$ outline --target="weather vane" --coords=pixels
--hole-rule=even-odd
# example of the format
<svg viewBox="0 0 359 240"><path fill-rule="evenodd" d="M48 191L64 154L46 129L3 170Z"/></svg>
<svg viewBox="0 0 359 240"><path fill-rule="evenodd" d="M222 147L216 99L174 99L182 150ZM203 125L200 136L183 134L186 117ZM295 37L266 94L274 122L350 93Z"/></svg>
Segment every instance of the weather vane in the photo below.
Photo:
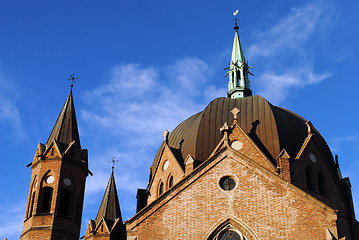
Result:
<svg viewBox="0 0 359 240"><path fill-rule="evenodd" d="M235 21L234 19L235 23L235 27L237 27L237 18L236 17L239 11L240 10L235 10L237 11L233 12L234 17L235 15Z"/></svg>
<svg viewBox="0 0 359 240"><path fill-rule="evenodd" d="M117 162L119 162L119 160L116 160L114 156L111 161L108 162L112 163L112 170L114 170L114 167Z"/></svg>
<svg viewBox="0 0 359 240"><path fill-rule="evenodd" d="M73 87L74 81L76 84L76 79L79 79L79 77L74 77L74 74L70 74L70 78L66 79L72 81L71 86L71 90Z"/></svg>

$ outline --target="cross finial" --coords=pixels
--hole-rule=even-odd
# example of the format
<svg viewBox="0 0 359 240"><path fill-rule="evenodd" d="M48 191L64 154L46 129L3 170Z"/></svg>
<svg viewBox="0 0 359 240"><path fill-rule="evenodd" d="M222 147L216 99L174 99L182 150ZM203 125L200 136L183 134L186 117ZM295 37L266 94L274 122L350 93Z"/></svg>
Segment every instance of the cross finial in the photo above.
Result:
<svg viewBox="0 0 359 240"><path fill-rule="evenodd" d="M240 110L238 108L234 107L231 112L233 115L235 121L239 120L238 119L238 113L240 113Z"/></svg>
<svg viewBox="0 0 359 240"><path fill-rule="evenodd" d="M112 172L114 169L114 167L117 162L119 162L119 160L116 160L114 156L111 161L108 162L112 163Z"/></svg>
<svg viewBox="0 0 359 240"><path fill-rule="evenodd" d="M74 77L74 74L70 74L70 78L66 79L72 81L71 86L71 90L73 87L74 81L76 84L76 79L79 79L79 77Z"/></svg>
<svg viewBox="0 0 359 240"><path fill-rule="evenodd" d="M163 134L164 140L167 144L168 143L168 139L169 131L167 130L165 130Z"/></svg>

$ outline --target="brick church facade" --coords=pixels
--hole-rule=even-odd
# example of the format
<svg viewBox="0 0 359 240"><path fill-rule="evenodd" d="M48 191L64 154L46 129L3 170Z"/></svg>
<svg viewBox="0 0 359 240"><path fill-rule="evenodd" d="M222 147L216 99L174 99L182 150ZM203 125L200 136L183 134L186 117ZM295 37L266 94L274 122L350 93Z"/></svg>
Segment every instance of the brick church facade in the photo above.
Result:
<svg viewBox="0 0 359 240"><path fill-rule="evenodd" d="M186 239L221 240L303 239L327 240L332 239L359 240L358 222L355 218L350 181L341 176L337 157L333 156L326 142L311 122L288 110L271 104L261 96L251 94L249 78L249 68L241 46L236 21L234 42L228 73L228 97L216 98L203 110L179 124L171 133L165 131L164 140L157 153L150 169L150 178L146 189L137 189L137 213L123 223L113 171L110 178L95 220L89 221L84 240L105 240ZM32 172L26 212L21 240L36 239L79 239L86 177L89 175L87 150L81 148L72 94L71 90L47 142L38 146L31 166Z"/></svg>

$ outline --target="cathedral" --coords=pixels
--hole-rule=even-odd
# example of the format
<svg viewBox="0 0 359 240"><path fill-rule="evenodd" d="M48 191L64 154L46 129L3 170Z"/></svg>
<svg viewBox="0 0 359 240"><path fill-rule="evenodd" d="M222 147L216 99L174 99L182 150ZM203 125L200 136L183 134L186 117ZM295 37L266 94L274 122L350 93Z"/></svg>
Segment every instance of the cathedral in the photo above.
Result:
<svg viewBox="0 0 359 240"><path fill-rule="evenodd" d="M261 96L252 95L249 78L249 67L240 42L236 18L233 47L227 74L229 80L227 97L216 98L202 111L182 122L171 132L165 131L163 141L153 161L147 188L137 190L137 212L129 219L123 222L113 171L110 178L97 214L89 221L84 237L80 233L86 177L92 174L88 167L88 151L81 146L73 99L72 88L45 145L38 144L31 166L32 173L21 240L48 239L123 240L175 239L182 240L254 240L275 239L352 240L359 239L359 224L355 218L350 181L341 175L337 156L333 156L328 144L311 122L288 110L271 104Z"/></svg>

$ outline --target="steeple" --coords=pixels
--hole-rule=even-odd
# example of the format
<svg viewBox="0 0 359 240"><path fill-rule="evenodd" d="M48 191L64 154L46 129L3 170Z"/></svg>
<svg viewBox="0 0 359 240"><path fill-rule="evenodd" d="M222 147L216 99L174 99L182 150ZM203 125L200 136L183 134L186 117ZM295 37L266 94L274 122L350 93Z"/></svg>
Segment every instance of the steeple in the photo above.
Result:
<svg viewBox="0 0 359 240"><path fill-rule="evenodd" d="M69 144L75 140L74 144L80 149L81 149L80 141L77 123L74 105L72 91L72 86L70 92L60 113L57 120L47 141L46 146L47 148L54 138L59 143L70 145Z"/></svg>
<svg viewBox="0 0 359 240"><path fill-rule="evenodd" d="M228 97L233 98L241 98L253 95L250 89L250 82L248 78L248 73L251 74L248 70L248 65L245 59L242 47L240 41L238 31L239 28L237 24L237 20L236 16L238 12L238 10L233 13L235 17L235 28L234 26L235 33L230 64L227 69L229 70L226 76L229 75L228 92Z"/></svg>
<svg viewBox="0 0 359 240"><path fill-rule="evenodd" d="M126 239L126 233L125 226L123 223L121 214L119 201L117 193L114 175L113 169L112 167L112 172L104 195L98 212L95 221L90 219L84 238L86 240L106 239L113 240L122 240Z"/></svg>
<svg viewBox="0 0 359 240"><path fill-rule="evenodd" d="M97 225L99 224L102 218L106 219L104 220L109 220L114 221L119 218L122 223L122 220L119 202L114 176L113 169L106 189L106 190L103 198L97 215L95 221Z"/></svg>

